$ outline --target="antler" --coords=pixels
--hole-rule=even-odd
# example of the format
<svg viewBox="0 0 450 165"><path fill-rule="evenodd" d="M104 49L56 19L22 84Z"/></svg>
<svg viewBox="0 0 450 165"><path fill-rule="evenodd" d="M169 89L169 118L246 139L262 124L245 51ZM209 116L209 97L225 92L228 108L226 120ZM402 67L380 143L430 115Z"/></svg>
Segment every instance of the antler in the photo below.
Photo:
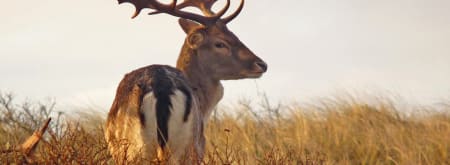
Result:
<svg viewBox="0 0 450 165"><path fill-rule="evenodd" d="M119 4L126 2L132 3L135 6L136 10L132 18L135 18L140 13L142 9L147 8L157 10L148 14L151 15L162 13L166 13L178 17L188 19L198 22L206 26L211 25L218 21L225 13L228 9L230 5L230 0L227 0L225 7L216 14L212 11L212 7L217 0L185 0L181 3L177 5L177 0L173 0L171 4L167 5L159 3L155 0L119 0ZM229 16L221 20L226 24L235 18L241 11L244 4L244 0L241 0L241 4L235 12ZM201 10L205 16L200 15L180 10L187 7L195 7Z"/></svg>
<svg viewBox="0 0 450 165"><path fill-rule="evenodd" d="M210 16L214 15L214 12L212 11L212 7L217 0L184 0L183 2L176 6L177 9L182 9L186 7L195 7L201 10L204 15ZM238 8L234 13L227 17L221 20L225 23L226 24L231 21L237 16L239 15L243 8L244 4L244 0L241 0L241 2Z"/></svg>
<svg viewBox="0 0 450 165"><path fill-rule="evenodd" d="M210 16L214 15L214 12L212 11L212 7L217 0L184 0L183 2L178 5L177 4L177 9L182 9L186 7L195 7L201 10L204 15Z"/></svg>
<svg viewBox="0 0 450 165"><path fill-rule="evenodd" d="M151 14L166 13L174 16L191 20L198 22L206 26L212 25L227 11L230 5L230 0L227 0L227 4L226 5L223 9L213 16L207 17L192 13L187 12L177 9L176 8L177 0L173 0L171 4L167 5L161 3L156 1L157 0L119 0L119 4L126 2L132 3L135 7L136 11L132 18L136 17L140 12L142 9L147 8L158 10L156 12L148 13Z"/></svg>

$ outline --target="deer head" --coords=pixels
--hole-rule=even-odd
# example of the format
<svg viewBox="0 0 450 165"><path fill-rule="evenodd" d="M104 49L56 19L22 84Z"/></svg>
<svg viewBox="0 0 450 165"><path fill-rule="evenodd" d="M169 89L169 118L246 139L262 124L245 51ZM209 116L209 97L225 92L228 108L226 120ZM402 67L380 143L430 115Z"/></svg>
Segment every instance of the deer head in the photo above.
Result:
<svg viewBox="0 0 450 165"><path fill-rule="evenodd" d="M267 71L267 64L258 57L240 41L238 37L229 30L226 25L231 21L238 16L242 9L244 4L244 0L242 0L238 8L234 13L227 17L221 18L226 12L230 5L230 0L228 0L224 8L215 14L211 9L216 0L186 0L177 5L177 0L172 1L170 4L163 4L154 0L119 0L119 3L126 2L130 2L137 8L133 18L137 16L145 7L156 10L150 13L150 15L164 13L179 17L179 24L187 35L183 48L177 63L177 68L185 72L189 72L193 70L200 72L215 80L224 80L248 78L257 78ZM186 7L195 7L201 10L204 16L183 11L181 10Z"/></svg>

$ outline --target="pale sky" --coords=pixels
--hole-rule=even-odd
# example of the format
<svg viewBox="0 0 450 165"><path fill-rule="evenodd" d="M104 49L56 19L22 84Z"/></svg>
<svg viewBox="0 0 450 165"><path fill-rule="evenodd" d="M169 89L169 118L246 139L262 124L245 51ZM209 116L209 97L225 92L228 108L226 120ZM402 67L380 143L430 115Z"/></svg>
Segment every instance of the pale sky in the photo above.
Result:
<svg viewBox="0 0 450 165"><path fill-rule="evenodd" d="M450 0L279 0L247 0L243 12L228 27L254 52L268 63L270 70L259 80L224 81L225 91L224 103L233 102L241 98L253 98L258 95L258 91L263 91L275 102L303 101L319 97L329 96L339 90L374 91L389 91L403 96L412 102L433 103L443 98L450 98ZM117 85L125 73L137 68L152 64L165 64L174 65L185 36L177 22L177 18L165 15L149 16L143 13L135 19L129 19L134 10L131 4L118 5L116 0L80 0L72 1L50 0L38 1L9 1L0 5L0 77L0 90L12 92L21 97L36 100L48 97L55 98L59 105L77 105L82 104L93 105L108 109L112 102ZM232 0L233 10L237 5L239 0ZM214 6L220 9L222 2Z"/></svg>

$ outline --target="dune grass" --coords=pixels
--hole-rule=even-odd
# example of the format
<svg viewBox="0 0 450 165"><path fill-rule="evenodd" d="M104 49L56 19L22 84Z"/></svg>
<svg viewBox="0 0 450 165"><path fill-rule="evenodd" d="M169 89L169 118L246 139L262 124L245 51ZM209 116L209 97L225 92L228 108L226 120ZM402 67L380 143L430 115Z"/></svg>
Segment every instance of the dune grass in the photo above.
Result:
<svg viewBox="0 0 450 165"><path fill-rule="evenodd" d="M407 110L398 108L392 99L357 100L357 98L346 96L320 99L306 104L281 105L273 107L264 101L255 107L244 100L237 105L226 108L222 105L212 116L206 128L207 144L207 151L204 159L205 164L360 164L450 164L450 106L447 102L438 107L415 106ZM103 138L103 129L105 114L97 113L93 110L82 110L70 113L59 113L54 110L53 103L48 104L32 103L18 104L13 102L12 97L2 94L0 101L0 162L11 164L19 164L24 162L24 157L18 152L5 152L19 144L35 130L48 117L52 115L54 119L42 142L40 142L35 155L28 159L39 164L113 164L107 151L106 144Z"/></svg>

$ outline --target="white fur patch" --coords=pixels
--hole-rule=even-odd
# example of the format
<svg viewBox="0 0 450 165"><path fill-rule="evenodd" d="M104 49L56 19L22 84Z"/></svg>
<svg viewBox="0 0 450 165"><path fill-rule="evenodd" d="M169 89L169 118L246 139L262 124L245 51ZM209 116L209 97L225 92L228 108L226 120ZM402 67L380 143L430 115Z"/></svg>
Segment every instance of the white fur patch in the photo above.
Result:
<svg viewBox="0 0 450 165"><path fill-rule="evenodd" d="M151 153L155 153L154 149L151 148L158 146L157 138L156 107L156 102L157 100L153 93L154 92L151 92L144 95L141 105L141 112L144 114L145 120L143 131L143 139L147 148L146 151Z"/></svg>
<svg viewBox="0 0 450 165"><path fill-rule="evenodd" d="M174 156L182 156L179 154L183 154L192 142L193 133L192 118L192 111L190 114L187 121L185 123L184 119L186 100L187 97L180 91L177 89L171 97L170 96L172 105L171 111L171 115L169 119L169 125L168 123L169 133L169 138L168 145L170 150Z"/></svg>
<svg viewBox="0 0 450 165"><path fill-rule="evenodd" d="M186 97L182 91L176 89L170 97L171 103L170 111L171 111L168 123L168 137L167 148L169 152L171 152L173 158L175 159L183 154L192 142L193 133L192 116L192 109L187 121L185 122L183 121L186 108ZM154 154L158 145L157 136L156 104L157 100L152 91L145 95L142 102L141 106L141 110L144 114L145 120L145 125L143 129L143 139L146 144L146 149L143 149L148 153Z"/></svg>

